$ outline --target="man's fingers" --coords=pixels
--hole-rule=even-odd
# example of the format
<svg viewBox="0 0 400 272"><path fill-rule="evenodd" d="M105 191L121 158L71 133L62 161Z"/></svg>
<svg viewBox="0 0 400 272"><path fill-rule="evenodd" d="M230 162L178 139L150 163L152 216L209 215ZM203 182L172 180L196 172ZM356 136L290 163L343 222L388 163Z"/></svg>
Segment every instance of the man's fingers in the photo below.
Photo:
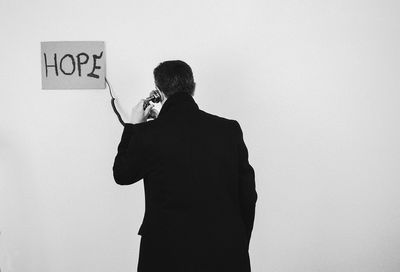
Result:
<svg viewBox="0 0 400 272"><path fill-rule="evenodd" d="M151 106L147 107L148 111L147 110L146 115L149 115L154 106L155 105L149 105Z"/></svg>
<svg viewBox="0 0 400 272"><path fill-rule="evenodd" d="M151 118L156 119L158 116L158 111L156 109L152 108L150 111L149 116Z"/></svg>
<svg viewBox="0 0 400 272"><path fill-rule="evenodd" d="M159 111L153 108L151 111L152 115L156 117L158 117Z"/></svg>
<svg viewBox="0 0 400 272"><path fill-rule="evenodd" d="M147 116L152 108L155 106L151 104L148 106L147 106L144 112L145 116Z"/></svg>

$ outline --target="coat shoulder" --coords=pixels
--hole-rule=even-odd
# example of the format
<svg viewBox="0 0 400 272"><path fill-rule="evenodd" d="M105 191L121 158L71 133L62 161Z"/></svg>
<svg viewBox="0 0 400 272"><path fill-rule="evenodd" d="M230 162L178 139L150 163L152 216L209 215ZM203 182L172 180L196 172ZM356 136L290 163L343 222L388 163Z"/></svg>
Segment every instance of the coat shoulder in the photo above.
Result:
<svg viewBox="0 0 400 272"><path fill-rule="evenodd" d="M200 110L200 113L203 119L208 121L220 126L233 128L231 127L236 127L238 123L237 120L232 119L223 117L221 116Z"/></svg>

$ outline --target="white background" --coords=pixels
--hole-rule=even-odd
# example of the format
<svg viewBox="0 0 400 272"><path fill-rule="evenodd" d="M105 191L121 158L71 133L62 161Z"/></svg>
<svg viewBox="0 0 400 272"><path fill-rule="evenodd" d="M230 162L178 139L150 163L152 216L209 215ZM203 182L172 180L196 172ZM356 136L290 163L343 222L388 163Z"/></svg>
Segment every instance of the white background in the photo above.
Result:
<svg viewBox="0 0 400 272"><path fill-rule="evenodd" d="M142 181L130 186L119 186L113 181L112 166L123 129L112 110L108 90L41 90L40 41L101 40L106 41L107 75L115 91L124 120L128 120L132 107L154 88L152 70L163 60L182 59L192 66L197 85L195 99L201 109L227 118L239 120L250 155L249 159L256 172L256 184L259 197L250 251L253 272L400 271L400 265L400 108L400 5L398 1L341 0L337 1L212 1L208 0L196 1L32 1L0 0L0 75L1 85L0 118L0 266L3 272L136 271L140 237L137 233L144 214L144 194Z"/></svg>

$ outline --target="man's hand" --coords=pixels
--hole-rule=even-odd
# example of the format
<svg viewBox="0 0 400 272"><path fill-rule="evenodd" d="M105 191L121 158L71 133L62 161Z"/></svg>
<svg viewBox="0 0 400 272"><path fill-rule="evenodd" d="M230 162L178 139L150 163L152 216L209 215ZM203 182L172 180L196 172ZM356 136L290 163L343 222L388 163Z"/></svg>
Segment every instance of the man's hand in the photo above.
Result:
<svg viewBox="0 0 400 272"><path fill-rule="evenodd" d="M150 111L149 117L147 118L151 118L154 119L158 118L158 116L159 112L154 108L153 107Z"/></svg>
<svg viewBox="0 0 400 272"><path fill-rule="evenodd" d="M154 119L158 118L158 116L159 112L154 108L151 108L150 111L148 118L150 118ZM149 95L150 96L154 95L155 90L152 90Z"/></svg>
<svg viewBox="0 0 400 272"><path fill-rule="evenodd" d="M154 106L155 105L150 104L145 108L147 109L143 109L144 99L141 99L139 103L134 107L133 107L131 115L131 123L134 124L145 122L149 118L150 112Z"/></svg>

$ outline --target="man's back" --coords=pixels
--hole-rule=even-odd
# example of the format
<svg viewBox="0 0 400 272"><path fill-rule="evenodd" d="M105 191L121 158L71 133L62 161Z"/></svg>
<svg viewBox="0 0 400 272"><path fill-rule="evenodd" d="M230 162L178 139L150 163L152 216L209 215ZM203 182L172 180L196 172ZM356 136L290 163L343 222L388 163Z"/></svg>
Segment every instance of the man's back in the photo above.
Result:
<svg viewBox="0 0 400 272"><path fill-rule="evenodd" d="M165 102L157 119L152 121L126 126L118 150L113 169L115 181L122 185L132 184L143 178L144 182L146 204L145 215L138 234L142 235L139 262L139 271L236 271L241 272L250 271L248 247L253 225L257 194L255 188L254 171L248 162L248 155L240 126L237 122L210 114L200 110L191 95L184 93L176 93Z"/></svg>

